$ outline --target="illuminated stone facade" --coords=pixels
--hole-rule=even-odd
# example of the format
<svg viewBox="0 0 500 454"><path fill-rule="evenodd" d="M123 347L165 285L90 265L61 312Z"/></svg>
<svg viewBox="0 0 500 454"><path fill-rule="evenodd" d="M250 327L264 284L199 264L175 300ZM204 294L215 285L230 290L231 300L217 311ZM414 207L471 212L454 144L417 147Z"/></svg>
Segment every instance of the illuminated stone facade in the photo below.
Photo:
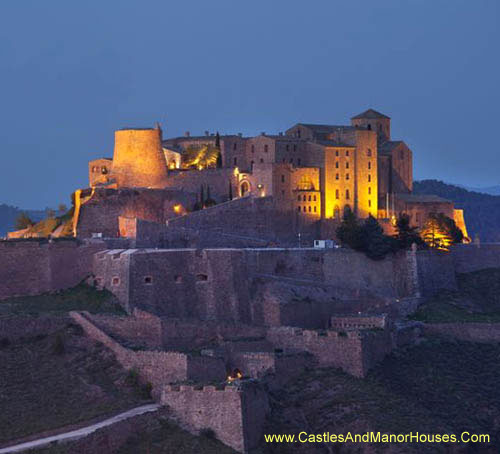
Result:
<svg viewBox="0 0 500 454"><path fill-rule="evenodd" d="M166 188L184 191L197 195L203 193L218 203L241 197L273 197L277 210L292 211L304 221L340 220L347 206L361 219L370 215L385 220L388 227L395 216L404 211L409 213L415 225L422 226L431 210L437 206L438 210L454 218L454 208L451 202L441 199L437 205L430 203L428 199L411 194L413 181L412 150L402 141L393 141L391 137L391 118L372 109L351 118L351 125L329 125L298 123L283 133L276 135L261 134L254 137L245 137L241 134L229 135L210 134L207 130L204 136L191 136L187 131L184 136L162 140L160 128L119 130L115 134L115 151L113 160L105 158L89 162L89 179L91 187L104 186L119 188L127 187ZM204 170L182 168L182 155L188 150L206 147L219 148L221 156L217 163Z"/></svg>

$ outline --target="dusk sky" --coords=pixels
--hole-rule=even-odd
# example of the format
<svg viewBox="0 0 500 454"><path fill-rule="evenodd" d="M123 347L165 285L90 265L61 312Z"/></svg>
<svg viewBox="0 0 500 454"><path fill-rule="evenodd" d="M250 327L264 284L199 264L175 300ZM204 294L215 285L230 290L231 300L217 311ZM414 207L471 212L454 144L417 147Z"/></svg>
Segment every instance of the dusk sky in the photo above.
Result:
<svg viewBox="0 0 500 454"><path fill-rule="evenodd" d="M297 122L349 124L350 117L371 107L392 117L392 139L403 139L414 152L414 179L431 178L473 186L500 185L500 146L498 140L500 125L500 4L499 0L449 1L434 0L320 1L313 0L193 1L24 1L4 0L0 6L0 136L2 163L0 202L27 208L41 208L69 202L69 193L88 184L87 162L98 157L113 156L113 130L127 126L148 127L159 121L167 138L190 132L201 135L205 130L250 135L283 131Z"/></svg>

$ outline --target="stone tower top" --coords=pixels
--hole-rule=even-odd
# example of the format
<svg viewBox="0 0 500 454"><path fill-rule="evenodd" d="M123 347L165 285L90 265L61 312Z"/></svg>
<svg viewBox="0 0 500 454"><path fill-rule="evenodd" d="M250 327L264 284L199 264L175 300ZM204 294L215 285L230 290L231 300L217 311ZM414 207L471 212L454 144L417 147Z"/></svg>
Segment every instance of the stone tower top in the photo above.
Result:
<svg viewBox="0 0 500 454"><path fill-rule="evenodd" d="M365 127L378 133L379 142L384 142L390 140L391 136L390 131L390 126L391 118L373 109L368 109L366 111L351 118L351 122L352 126Z"/></svg>
<svg viewBox="0 0 500 454"><path fill-rule="evenodd" d="M115 131L115 141L112 176L116 180L118 187L134 187L165 188L167 181L167 171L166 164L161 145L162 133L161 128L135 128L123 129Z"/></svg>

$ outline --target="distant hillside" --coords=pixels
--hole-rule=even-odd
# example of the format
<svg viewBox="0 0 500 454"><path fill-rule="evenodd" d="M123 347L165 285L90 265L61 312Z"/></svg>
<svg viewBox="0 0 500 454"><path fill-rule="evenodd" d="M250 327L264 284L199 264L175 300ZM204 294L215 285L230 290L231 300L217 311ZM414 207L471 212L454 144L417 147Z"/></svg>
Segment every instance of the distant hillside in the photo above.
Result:
<svg viewBox="0 0 500 454"><path fill-rule="evenodd" d="M499 195L500 197L500 185L485 187L472 187L461 185L456 185L469 191L482 193L492 195Z"/></svg>
<svg viewBox="0 0 500 454"><path fill-rule="evenodd" d="M39 221L45 217L45 212L42 210L23 210L16 207L4 204L0 204L0 236L4 236L8 231L14 230L16 220L21 212L26 212L31 219L35 222Z"/></svg>
<svg viewBox="0 0 500 454"><path fill-rule="evenodd" d="M467 190L458 186L447 184L437 180L423 180L421 181L415 181L413 188L415 194L434 194L453 201L456 208L464 209L466 223L469 235L472 239L478 233L482 242L500 242L500 196L491 195Z"/></svg>

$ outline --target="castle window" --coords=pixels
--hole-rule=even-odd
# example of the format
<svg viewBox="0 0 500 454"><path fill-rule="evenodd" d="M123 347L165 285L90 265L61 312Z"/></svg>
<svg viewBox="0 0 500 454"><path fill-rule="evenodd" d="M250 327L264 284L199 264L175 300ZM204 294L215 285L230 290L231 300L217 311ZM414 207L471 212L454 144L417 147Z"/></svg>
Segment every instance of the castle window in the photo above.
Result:
<svg viewBox="0 0 500 454"><path fill-rule="evenodd" d="M339 155L339 151L337 149L335 152L336 157L340 156Z"/></svg>
<svg viewBox="0 0 500 454"><path fill-rule="evenodd" d="M371 182L371 176L369 173L368 178L368 182Z"/></svg>
<svg viewBox="0 0 500 454"><path fill-rule="evenodd" d="M371 200L368 200L368 206L371 207Z"/></svg>
<svg viewBox="0 0 500 454"><path fill-rule="evenodd" d="M368 169L371 169L371 161L369 161L368 164Z"/></svg>
<svg viewBox="0 0 500 454"><path fill-rule="evenodd" d="M268 144L264 145L264 152L266 152L267 154L268 150L268 145L266 145Z"/></svg>
<svg viewBox="0 0 500 454"><path fill-rule="evenodd" d="M368 130L371 130L372 128L371 124L368 124L367 127Z"/></svg>
<svg viewBox="0 0 500 454"><path fill-rule="evenodd" d="M338 169L339 167L339 162L337 161L336 160L335 167L336 168Z"/></svg>
<svg viewBox="0 0 500 454"><path fill-rule="evenodd" d="M237 144L236 141L233 145L233 150L237 150Z"/></svg>
<svg viewBox="0 0 500 454"><path fill-rule="evenodd" d="M293 146L293 151L297 151L297 146L295 143Z"/></svg>
<svg viewBox="0 0 500 454"><path fill-rule="evenodd" d="M236 166L237 164L237 160L236 156L233 160L233 165Z"/></svg>
<svg viewBox="0 0 500 454"><path fill-rule="evenodd" d="M349 162L346 162L346 169L349 169Z"/></svg>
<svg viewBox="0 0 500 454"><path fill-rule="evenodd" d="M174 282L177 284L181 284L183 281L183 279L181 275L175 275L174 278Z"/></svg>
<svg viewBox="0 0 500 454"><path fill-rule="evenodd" d="M349 173L346 173L345 177L347 181L348 179L349 181Z"/></svg>
<svg viewBox="0 0 500 454"><path fill-rule="evenodd" d="M309 206L308 209L309 212L311 212L311 206Z"/></svg>
<svg viewBox="0 0 500 454"><path fill-rule="evenodd" d="M336 189L335 192L335 197L338 201L339 197L339 189Z"/></svg>
<svg viewBox="0 0 500 454"><path fill-rule="evenodd" d="M367 151L367 156L370 157L372 156L372 151L369 147Z"/></svg>
<svg viewBox="0 0 500 454"><path fill-rule="evenodd" d="M301 137L301 133L300 129L298 130L297 131L297 137L300 138Z"/></svg>
<svg viewBox="0 0 500 454"><path fill-rule="evenodd" d="M316 201L317 200L316 195L314 195L313 200Z"/></svg>
<svg viewBox="0 0 500 454"><path fill-rule="evenodd" d="M349 200L350 198L350 194L348 188L346 191L346 199Z"/></svg>
<svg viewBox="0 0 500 454"><path fill-rule="evenodd" d="M120 284L120 278L116 276L112 278L112 285L114 285L115 286Z"/></svg>
<svg viewBox="0 0 500 454"><path fill-rule="evenodd" d="M152 276L145 276L144 279L144 283L148 285L152 284L153 282L153 280Z"/></svg>
<svg viewBox="0 0 500 454"><path fill-rule="evenodd" d="M368 194L371 194L371 187L368 187Z"/></svg>
<svg viewBox="0 0 500 454"><path fill-rule="evenodd" d="M339 180L339 175L337 172L335 179L338 180Z"/></svg>
<svg viewBox="0 0 500 454"><path fill-rule="evenodd" d="M264 162L263 158L260 158L260 163L264 163Z"/></svg>
<svg viewBox="0 0 500 454"><path fill-rule="evenodd" d="M255 151L255 147L252 143L251 148L251 152L254 153Z"/></svg>
<svg viewBox="0 0 500 454"><path fill-rule="evenodd" d="M315 205L314 207L314 212L318 211L317 210L317 208Z"/></svg>
<svg viewBox="0 0 500 454"><path fill-rule="evenodd" d="M309 201L313 200L312 199L311 195L309 195L308 200Z"/></svg>
<svg viewBox="0 0 500 454"><path fill-rule="evenodd" d="M298 165L301 165L301 158L298 158Z"/></svg>
<svg viewBox="0 0 500 454"><path fill-rule="evenodd" d="M286 151L289 151L289 144L287 144L286 147Z"/></svg>
<svg viewBox="0 0 500 454"><path fill-rule="evenodd" d="M303 201L306 201L306 195L303 196Z"/></svg>
<svg viewBox="0 0 500 454"><path fill-rule="evenodd" d="M349 150L346 150L346 157L349 157Z"/></svg>
<svg viewBox="0 0 500 454"><path fill-rule="evenodd" d="M284 183L285 181L285 175L281 175L281 182Z"/></svg>
<svg viewBox="0 0 500 454"><path fill-rule="evenodd" d="M197 274L196 277L196 281L199 282L207 282L208 280L208 276L205 274Z"/></svg>

